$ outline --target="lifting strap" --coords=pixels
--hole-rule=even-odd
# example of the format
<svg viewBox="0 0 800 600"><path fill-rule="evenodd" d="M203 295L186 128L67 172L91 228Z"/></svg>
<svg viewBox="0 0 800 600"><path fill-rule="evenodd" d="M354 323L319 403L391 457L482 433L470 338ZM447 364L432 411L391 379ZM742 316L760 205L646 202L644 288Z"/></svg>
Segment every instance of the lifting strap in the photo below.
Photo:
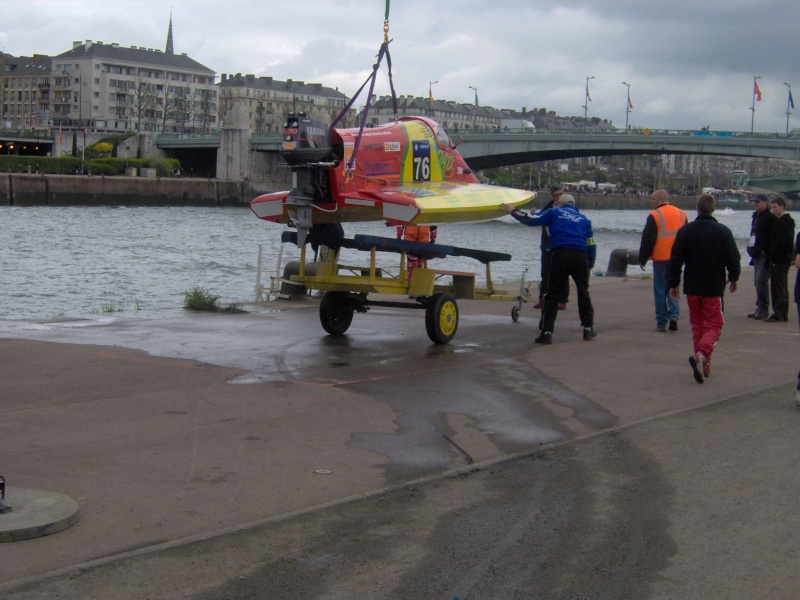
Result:
<svg viewBox="0 0 800 600"><path fill-rule="evenodd" d="M356 157L364 129L366 125L377 73L384 55L386 56L394 117L396 122L398 116L397 101L393 84L389 46L391 41L388 36L389 28L389 16L390 0L386 0L385 18L383 27L384 35L384 40L381 46L371 73L356 93L329 127L334 128L339 121L346 115L368 82L370 82L369 90L353 152L348 163L345 167L345 176L348 180L355 165Z"/></svg>

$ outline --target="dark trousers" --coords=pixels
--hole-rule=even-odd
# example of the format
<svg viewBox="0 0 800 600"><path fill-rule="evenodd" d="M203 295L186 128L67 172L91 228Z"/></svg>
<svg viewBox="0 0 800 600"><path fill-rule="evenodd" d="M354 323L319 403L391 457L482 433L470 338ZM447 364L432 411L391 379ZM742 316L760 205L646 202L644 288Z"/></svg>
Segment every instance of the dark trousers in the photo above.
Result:
<svg viewBox="0 0 800 600"><path fill-rule="evenodd" d="M594 313L589 291L589 279L590 271L587 253L582 250L570 248L556 248L550 251L552 255L549 275L548 290L553 290L544 296L542 331L553 333L560 299L558 291L568 287L570 276L574 282L577 289L579 315L583 327L593 327L593 319Z"/></svg>
<svg viewBox="0 0 800 600"><path fill-rule="evenodd" d="M767 316L770 307L769 278L769 266L766 255L763 252L758 258L753 259L754 273L754 283L756 290L756 313Z"/></svg>
<svg viewBox="0 0 800 600"><path fill-rule="evenodd" d="M788 320L789 303L788 280L788 273L790 265L772 264L771 263L769 273L770 289L773 313L778 318L785 321Z"/></svg>
<svg viewBox="0 0 800 600"><path fill-rule="evenodd" d="M539 299L542 301L549 290L549 276L552 259L552 251L547 250L542 252L541 261L541 282L539 290ZM567 303L569 298L569 283L568 279L562 291L556 294L558 298L558 303Z"/></svg>

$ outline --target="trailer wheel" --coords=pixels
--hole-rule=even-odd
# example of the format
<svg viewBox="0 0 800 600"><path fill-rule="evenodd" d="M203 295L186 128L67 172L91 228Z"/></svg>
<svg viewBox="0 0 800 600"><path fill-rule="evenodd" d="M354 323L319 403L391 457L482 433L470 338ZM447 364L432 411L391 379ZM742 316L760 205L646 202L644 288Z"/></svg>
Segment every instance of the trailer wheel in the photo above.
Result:
<svg viewBox="0 0 800 600"><path fill-rule="evenodd" d="M520 310L519 306L516 305L512 307L511 314L512 320L513 322L517 322L519 318L520 314Z"/></svg>
<svg viewBox="0 0 800 600"><path fill-rule="evenodd" d="M347 292L328 291L323 294L320 304L320 321L323 328L329 335L342 335L347 331L352 322L354 311L354 306Z"/></svg>
<svg viewBox="0 0 800 600"><path fill-rule="evenodd" d="M432 341L437 344L445 344L451 341L455 335L457 330L459 313L455 298L450 293L439 293L432 297L426 309L425 321L427 334Z"/></svg>

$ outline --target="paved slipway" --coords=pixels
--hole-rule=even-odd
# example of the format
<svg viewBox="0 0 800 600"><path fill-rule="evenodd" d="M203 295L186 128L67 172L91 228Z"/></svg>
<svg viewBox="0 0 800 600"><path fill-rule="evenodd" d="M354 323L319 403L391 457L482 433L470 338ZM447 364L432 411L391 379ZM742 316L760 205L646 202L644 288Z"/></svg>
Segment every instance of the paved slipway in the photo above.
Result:
<svg viewBox="0 0 800 600"><path fill-rule="evenodd" d="M685 306L678 332L656 333L650 278L594 278L592 284L598 338L583 342L574 297L558 318L552 347L534 345L539 313L526 304L519 323L511 323L509 303L462 301L458 336L445 347L429 343L420 311L378 308L356 318L346 336L331 339L319 327L316 300L255 306L245 315L188 314L181 310L94 316L50 322L0 322L0 471L12 487L45 489L69 495L80 503L81 521L63 532L31 540L0 544L0 596L5 599L174 598L198 599L291 598L493 599L538 598L795 598L800 587L800 469L800 411L793 405L800 336L797 323L765 323L746 318L754 301L751 270L745 268L739 292L726 297L726 323L709 380L698 386L688 363L692 343Z"/></svg>

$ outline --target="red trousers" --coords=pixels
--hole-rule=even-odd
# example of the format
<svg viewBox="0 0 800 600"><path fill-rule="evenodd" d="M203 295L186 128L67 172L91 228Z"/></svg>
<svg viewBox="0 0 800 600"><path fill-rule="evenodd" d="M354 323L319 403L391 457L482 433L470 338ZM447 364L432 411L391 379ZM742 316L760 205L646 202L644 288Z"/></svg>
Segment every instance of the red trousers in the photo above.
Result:
<svg viewBox="0 0 800 600"><path fill-rule="evenodd" d="M722 297L714 296L700 296L686 295L689 310L690 324L692 329L694 350L694 354L702 354L709 360L720 336L724 321L722 309Z"/></svg>

